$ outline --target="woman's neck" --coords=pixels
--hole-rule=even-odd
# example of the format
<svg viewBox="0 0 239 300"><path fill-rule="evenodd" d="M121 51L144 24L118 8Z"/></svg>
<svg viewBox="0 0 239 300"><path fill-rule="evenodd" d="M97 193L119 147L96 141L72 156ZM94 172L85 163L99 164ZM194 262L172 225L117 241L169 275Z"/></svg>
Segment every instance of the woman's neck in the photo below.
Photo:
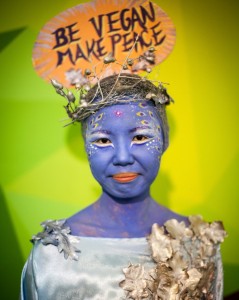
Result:
<svg viewBox="0 0 239 300"><path fill-rule="evenodd" d="M139 197L126 199L118 199L104 192L102 194L100 198L94 203L76 214L67 220L68 224L71 228L73 235L101 237L111 237L115 238L124 237L128 238L135 237L144 237L150 234L153 223L157 223L161 226L169 219L175 218L180 221L186 221L186 218L178 215L166 208L160 205L152 199L148 191L144 192Z"/></svg>
<svg viewBox="0 0 239 300"><path fill-rule="evenodd" d="M121 229L129 230L133 230L142 229L147 221L151 202L153 201L149 194L149 191L146 192L137 197L128 199L116 198L104 192L94 206L101 212L100 216L102 224L107 225L111 228L113 227Z"/></svg>

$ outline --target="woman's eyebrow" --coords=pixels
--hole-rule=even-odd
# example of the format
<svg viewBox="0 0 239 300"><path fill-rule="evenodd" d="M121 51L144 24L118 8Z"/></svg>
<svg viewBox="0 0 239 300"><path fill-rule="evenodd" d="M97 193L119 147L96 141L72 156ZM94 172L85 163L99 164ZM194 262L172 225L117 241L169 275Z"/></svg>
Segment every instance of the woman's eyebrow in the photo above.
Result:
<svg viewBox="0 0 239 300"><path fill-rule="evenodd" d="M136 127L130 130L130 132L133 132L131 133L138 131L139 130L150 129L154 129L150 126L139 126L141 127Z"/></svg>
<svg viewBox="0 0 239 300"><path fill-rule="evenodd" d="M88 134L103 134L101 133L106 134L111 134L111 131L105 130L95 130L93 131L92 131Z"/></svg>

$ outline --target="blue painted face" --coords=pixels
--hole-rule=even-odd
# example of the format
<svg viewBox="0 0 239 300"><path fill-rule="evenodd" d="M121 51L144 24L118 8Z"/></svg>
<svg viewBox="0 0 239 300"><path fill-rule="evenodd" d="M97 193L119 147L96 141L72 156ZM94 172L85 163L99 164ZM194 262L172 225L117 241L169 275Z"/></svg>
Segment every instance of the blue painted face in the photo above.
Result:
<svg viewBox="0 0 239 300"><path fill-rule="evenodd" d="M160 160L163 150L163 135L160 124L160 121L153 105L145 101L115 105L104 108L89 118L88 117L85 132L85 137L86 149L93 175L102 187L104 192L116 198L133 198L148 192L151 184L155 178L158 172L160 164Z"/></svg>

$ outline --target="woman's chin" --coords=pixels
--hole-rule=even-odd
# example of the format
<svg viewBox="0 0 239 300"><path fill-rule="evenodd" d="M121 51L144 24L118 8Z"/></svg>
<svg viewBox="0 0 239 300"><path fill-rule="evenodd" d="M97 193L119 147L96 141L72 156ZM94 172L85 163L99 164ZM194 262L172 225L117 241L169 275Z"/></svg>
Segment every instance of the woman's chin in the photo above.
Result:
<svg viewBox="0 0 239 300"><path fill-rule="evenodd" d="M141 197L146 194L149 190L149 186L138 185L136 186L131 184L131 182L126 182L128 183L123 183L115 185L112 187L111 188L107 187L103 189L104 191L105 192L113 198L122 199L122 200L131 199L135 199Z"/></svg>

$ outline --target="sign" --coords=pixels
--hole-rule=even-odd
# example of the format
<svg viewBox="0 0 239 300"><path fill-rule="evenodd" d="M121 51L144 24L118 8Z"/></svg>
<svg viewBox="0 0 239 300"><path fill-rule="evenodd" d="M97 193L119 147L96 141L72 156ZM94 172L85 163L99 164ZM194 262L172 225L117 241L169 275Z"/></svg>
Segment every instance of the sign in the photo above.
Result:
<svg viewBox="0 0 239 300"><path fill-rule="evenodd" d="M33 51L33 64L38 75L48 81L55 79L63 84L67 87L71 87L75 77L83 75L86 69L94 69L98 76L102 77L107 76L119 71L130 52L130 58L134 59L140 56L151 47L155 47L155 63L158 64L162 62L172 50L175 43L175 29L173 23L164 11L160 7L153 3L148 1L136 1L124 0L120 1L96 0L91 2L78 5L63 12L53 18L43 27L38 36ZM103 68L102 60L109 54L117 60L105 68Z"/></svg>

